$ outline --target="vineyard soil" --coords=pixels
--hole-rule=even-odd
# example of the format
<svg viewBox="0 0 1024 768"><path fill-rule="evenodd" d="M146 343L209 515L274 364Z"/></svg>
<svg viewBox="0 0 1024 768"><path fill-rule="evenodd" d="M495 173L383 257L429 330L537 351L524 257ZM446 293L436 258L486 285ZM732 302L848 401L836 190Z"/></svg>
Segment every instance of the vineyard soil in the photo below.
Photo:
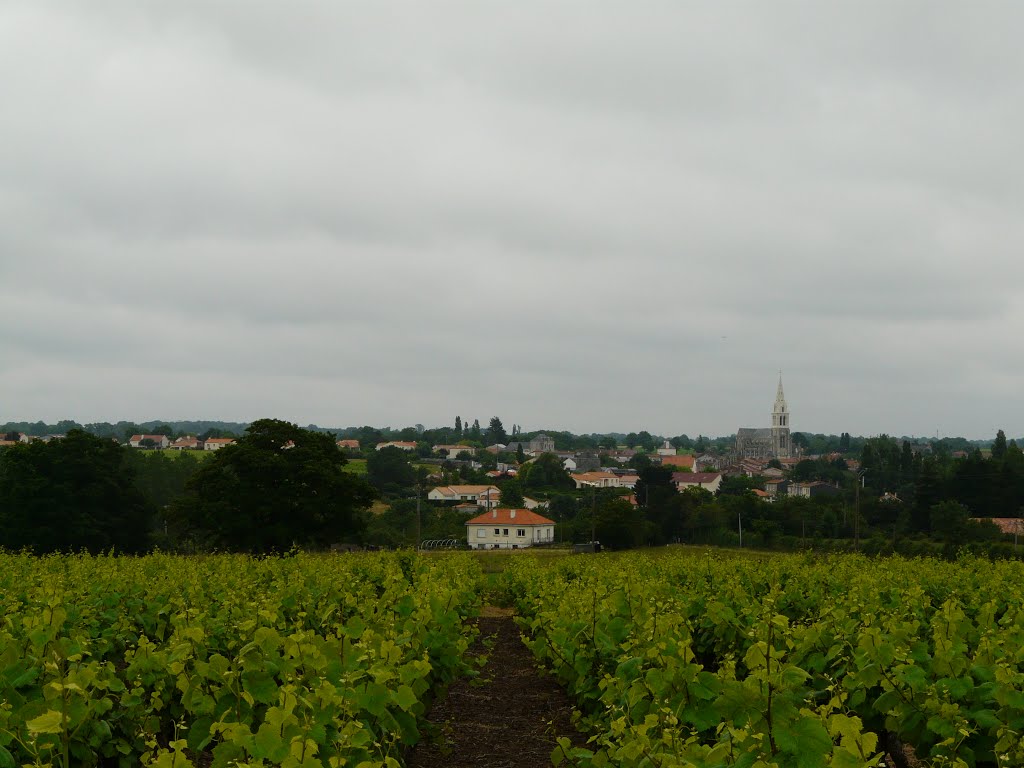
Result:
<svg viewBox="0 0 1024 768"><path fill-rule="evenodd" d="M571 725L572 704L565 693L550 676L538 672L533 656L523 644L510 612L486 607L478 622L480 638L469 651L472 656L486 655L487 661L475 683L461 679L452 684L447 696L436 701L428 715L436 735L423 741L410 754L407 768L458 768L462 766L488 766L492 768L522 768L548 765L558 736L568 737L575 746L583 746L587 739Z"/></svg>

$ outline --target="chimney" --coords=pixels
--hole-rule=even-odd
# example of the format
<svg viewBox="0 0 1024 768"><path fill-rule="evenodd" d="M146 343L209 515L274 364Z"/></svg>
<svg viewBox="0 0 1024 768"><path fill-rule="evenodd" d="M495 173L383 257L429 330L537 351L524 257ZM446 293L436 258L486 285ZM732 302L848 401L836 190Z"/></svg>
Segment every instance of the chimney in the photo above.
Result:
<svg viewBox="0 0 1024 768"><path fill-rule="evenodd" d="M516 515L516 511L515 509L511 509L510 512L510 519L514 519Z"/></svg>
<svg viewBox="0 0 1024 768"><path fill-rule="evenodd" d="M497 518L497 511L496 509L492 511L492 518Z"/></svg>

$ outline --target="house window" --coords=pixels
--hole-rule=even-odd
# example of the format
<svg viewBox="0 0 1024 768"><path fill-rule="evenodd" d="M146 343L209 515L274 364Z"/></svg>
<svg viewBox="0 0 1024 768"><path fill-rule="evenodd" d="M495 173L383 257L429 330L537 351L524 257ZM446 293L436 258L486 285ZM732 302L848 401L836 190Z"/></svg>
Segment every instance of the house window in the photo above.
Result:
<svg viewBox="0 0 1024 768"><path fill-rule="evenodd" d="M485 538L487 534L485 530L481 528L477 529L477 537L480 538Z"/></svg>
<svg viewBox="0 0 1024 768"><path fill-rule="evenodd" d="M509 534L509 529L503 529L502 534L504 536L508 536Z"/></svg>
<svg viewBox="0 0 1024 768"><path fill-rule="evenodd" d="M525 529L517 529L517 537L525 537L526 534Z"/></svg>
<svg viewBox="0 0 1024 768"><path fill-rule="evenodd" d="M494 530L494 535L496 536L500 535L500 529L496 528Z"/></svg>

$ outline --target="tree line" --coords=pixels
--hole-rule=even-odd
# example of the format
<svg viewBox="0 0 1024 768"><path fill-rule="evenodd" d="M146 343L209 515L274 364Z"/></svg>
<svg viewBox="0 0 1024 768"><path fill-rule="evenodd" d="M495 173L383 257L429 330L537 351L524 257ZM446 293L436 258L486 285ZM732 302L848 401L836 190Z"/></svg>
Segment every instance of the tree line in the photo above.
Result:
<svg viewBox="0 0 1024 768"><path fill-rule="evenodd" d="M401 546L426 538L464 538L465 515L424 501L431 485L495 482L484 471L501 460L515 463L515 454L482 454L479 469L460 462L423 466L413 454L393 448L369 451L364 461L351 463L337 448L334 435L267 418L250 424L234 444L212 454L136 450L72 427L64 439L0 448L0 546L10 549L141 552L155 547L184 551L233 550L276 551L295 546L318 548L339 542ZM861 441L857 471L851 471L842 454L801 461L789 476L798 481L825 480L836 492L817 498L781 497L770 505L756 495L764 478L727 477L716 496L699 489L677 492L670 469L652 463L642 454L632 461L640 479L634 491L578 489L557 455L545 454L521 465L517 476L498 479L502 506L522 506L527 496L543 502L563 541L599 539L616 548L674 542L731 545L743 544L782 549L809 546L866 549L872 551L927 551L974 543L997 550L1007 544L998 530L973 518L1019 517L1024 509L1024 451L1000 431L985 454L977 448L959 453L943 445L929 453L916 450L910 442L883 435ZM523 435L515 424L508 436Z"/></svg>

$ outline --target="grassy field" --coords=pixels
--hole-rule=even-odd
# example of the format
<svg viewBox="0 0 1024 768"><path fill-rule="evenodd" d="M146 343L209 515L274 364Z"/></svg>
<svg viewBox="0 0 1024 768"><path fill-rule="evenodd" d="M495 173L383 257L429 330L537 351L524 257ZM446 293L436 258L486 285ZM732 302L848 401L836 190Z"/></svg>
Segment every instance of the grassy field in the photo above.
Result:
<svg viewBox="0 0 1024 768"><path fill-rule="evenodd" d="M366 459L349 459L345 466L345 470L359 475L365 475L367 472L366 464L367 465Z"/></svg>

